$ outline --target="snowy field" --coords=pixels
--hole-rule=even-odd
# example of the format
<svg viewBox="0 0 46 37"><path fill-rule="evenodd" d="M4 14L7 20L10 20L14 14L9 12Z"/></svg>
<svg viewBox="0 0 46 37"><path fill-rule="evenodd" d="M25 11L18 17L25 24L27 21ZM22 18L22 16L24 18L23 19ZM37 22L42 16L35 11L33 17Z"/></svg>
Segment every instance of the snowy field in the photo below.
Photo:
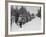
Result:
<svg viewBox="0 0 46 37"><path fill-rule="evenodd" d="M13 18L14 22L13 21L11 30L12 32L16 32L19 31L17 32L26 31L34 31L32 30L36 31L34 30L38 31L36 30L41 30L41 19L37 17L36 17L31 21L27 22L26 24L22 25L22 28L21 28L16 24L14 19Z"/></svg>

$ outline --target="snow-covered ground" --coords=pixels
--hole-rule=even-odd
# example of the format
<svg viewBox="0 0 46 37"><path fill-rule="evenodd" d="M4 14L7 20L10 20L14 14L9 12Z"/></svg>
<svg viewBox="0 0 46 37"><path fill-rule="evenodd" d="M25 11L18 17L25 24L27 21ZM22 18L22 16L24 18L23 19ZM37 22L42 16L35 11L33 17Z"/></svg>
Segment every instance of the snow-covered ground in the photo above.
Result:
<svg viewBox="0 0 46 37"><path fill-rule="evenodd" d="M41 19L37 17L35 17L32 21L25 23L27 24L22 25L22 28L21 28L14 23L16 22L12 23L12 28L11 28L13 32L19 31L18 32L24 31L28 31L39 30L41 29Z"/></svg>

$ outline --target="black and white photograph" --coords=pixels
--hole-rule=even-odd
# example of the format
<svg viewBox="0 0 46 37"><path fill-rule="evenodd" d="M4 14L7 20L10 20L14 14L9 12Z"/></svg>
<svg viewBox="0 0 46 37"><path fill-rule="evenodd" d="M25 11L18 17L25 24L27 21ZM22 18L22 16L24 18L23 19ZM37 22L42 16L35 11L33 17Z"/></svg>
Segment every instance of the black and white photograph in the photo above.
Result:
<svg viewBox="0 0 46 37"><path fill-rule="evenodd" d="M32 33L30 34L35 33L39 33L43 32L43 5L41 4L32 4L20 3L10 3L12 2L8 3L8 34L12 35L13 34L21 34Z"/></svg>

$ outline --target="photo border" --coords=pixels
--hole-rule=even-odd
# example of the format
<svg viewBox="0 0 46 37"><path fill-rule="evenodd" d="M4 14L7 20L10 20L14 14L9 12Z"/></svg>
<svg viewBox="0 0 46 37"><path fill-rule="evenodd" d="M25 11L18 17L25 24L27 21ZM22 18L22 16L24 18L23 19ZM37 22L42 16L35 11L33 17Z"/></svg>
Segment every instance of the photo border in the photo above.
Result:
<svg viewBox="0 0 46 37"><path fill-rule="evenodd" d="M16 1L5 1L5 33L6 37L8 34L8 3L11 2L16 3L20 3L31 4L42 4L43 6L43 13L44 11L43 16L43 33L36 33L30 34L32 33L22 34L16 34L18 35L15 34L15 36L24 36L27 35L25 36L30 35L36 35L45 34L45 3L37 2L28 2ZM14 36L14 35L12 35L10 36Z"/></svg>

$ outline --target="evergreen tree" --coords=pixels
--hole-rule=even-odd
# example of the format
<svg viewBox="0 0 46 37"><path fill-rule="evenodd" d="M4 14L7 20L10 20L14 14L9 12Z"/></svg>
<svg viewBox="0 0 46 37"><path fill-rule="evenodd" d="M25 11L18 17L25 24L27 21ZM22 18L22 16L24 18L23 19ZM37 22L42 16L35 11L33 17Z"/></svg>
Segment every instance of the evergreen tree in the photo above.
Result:
<svg viewBox="0 0 46 37"><path fill-rule="evenodd" d="M15 16L15 23L17 23L19 15L19 11L17 7L16 8L14 11L15 13L14 12Z"/></svg>
<svg viewBox="0 0 46 37"><path fill-rule="evenodd" d="M37 16L41 18L41 6L40 9L39 8Z"/></svg>

